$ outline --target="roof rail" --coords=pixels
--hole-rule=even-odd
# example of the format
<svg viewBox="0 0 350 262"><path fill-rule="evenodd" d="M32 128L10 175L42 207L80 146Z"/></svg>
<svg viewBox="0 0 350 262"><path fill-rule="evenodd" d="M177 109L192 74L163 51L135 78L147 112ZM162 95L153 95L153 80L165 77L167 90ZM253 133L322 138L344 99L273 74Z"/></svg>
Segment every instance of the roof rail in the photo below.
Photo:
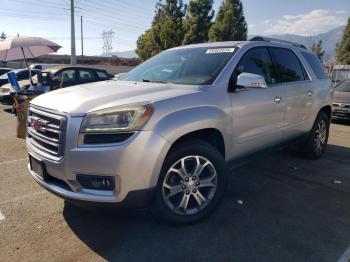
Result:
<svg viewBox="0 0 350 262"><path fill-rule="evenodd" d="M248 40L251 41L262 41L271 42L284 43L288 44L305 49L307 49L304 45L296 43L289 41L278 39L266 37L259 36L255 36Z"/></svg>

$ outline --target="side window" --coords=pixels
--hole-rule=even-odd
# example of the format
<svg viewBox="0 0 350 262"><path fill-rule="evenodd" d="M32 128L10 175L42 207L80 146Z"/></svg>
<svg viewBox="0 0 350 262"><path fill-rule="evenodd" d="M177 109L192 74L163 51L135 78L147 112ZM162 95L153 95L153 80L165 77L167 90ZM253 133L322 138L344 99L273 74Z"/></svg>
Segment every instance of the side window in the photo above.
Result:
<svg viewBox="0 0 350 262"><path fill-rule="evenodd" d="M29 78L29 72L30 71L26 70L21 72L17 75L17 80L19 81L24 80L28 80Z"/></svg>
<svg viewBox="0 0 350 262"><path fill-rule="evenodd" d="M271 48L271 50L275 63L276 69L279 74L281 82L289 82L300 81L305 80L304 75L304 71L298 59L294 53L290 50L281 48Z"/></svg>
<svg viewBox="0 0 350 262"><path fill-rule="evenodd" d="M76 82L76 76L75 69L67 69L69 70L64 70L60 72L55 76L61 81L62 77L63 78L63 82L66 83L71 83Z"/></svg>
<svg viewBox="0 0 350 262"><path fill-rule="evenodd" d="M32 77L38 75L38 72L40 71L32 70L31 73Z"/></svg>
<svg viewBox="0 0 350 262"><path fill-rule="evenodd" d="M271 85L276 84L276 77L271 59L267 48L261 47L257 48L254 48L246 52L236 68L233 75L234 79L234 83L235 83L239 74L243 73L251 73L263 76L267 84L267 85Z"/></svg>
<svg viewBox="0 0 350 262"><path fill-rule="evenodd" d="M102 71L96 71L97 75L99 79L107 80L109 78L106 72Z"/></svg>
<svg viewBox="0 0 350 262"><path fill-rule="evenodd" d="M303 57L305 58L311 67L315 74L318 79L327 79L328 77L325 72L325 70L322 65L320 61L316 56L316 55L312 53L302 52Z"/></svg>
<svg viewBox="0 0 350 262"><path fill-rule="evenodd" d="M87 81L93 81L95 78L92 70L80 69L79 70L79 77L80 81L86 82Z"/></svg>

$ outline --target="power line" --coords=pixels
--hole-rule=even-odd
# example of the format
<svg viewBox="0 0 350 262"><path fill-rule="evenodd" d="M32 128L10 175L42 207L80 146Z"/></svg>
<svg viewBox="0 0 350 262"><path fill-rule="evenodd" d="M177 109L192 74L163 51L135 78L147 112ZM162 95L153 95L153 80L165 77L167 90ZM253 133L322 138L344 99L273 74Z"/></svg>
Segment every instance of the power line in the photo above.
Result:
<svg viewBox="0 0 350 262"><path fill-rule="evenodd" d="M104 20L109 20L114 22L114 23L127 25L129 26L136 27L144 29L144 24L138 23L134 20L130 20L130 18L125 16L125 14L116 16L108 11L100 7L93 5L86 4L84 8L82 8L82 11L87 11L89 15L96 15L100 17ZM97 10L98 12L95 11Z"/></svg>
<svg viewBox="0 0 350 262"><path fill-rule="evenodd" d="M19 19L27 20L48 21L53 21L62 22L66 22L66 19L56 18L43 17L39 16L34 17L30 15L26 15L24 14L19 16L18 14L12 14L0 12L0 16L1 15L4 17L9 17Z"/></svg>
<svg viewBox="0 0 350 262"><path fill-rule="evenodd" d="M140 18L141 18L145 21L149 21L150 20L149 17L144 15L144 9L131 9L132 6L126 7L120 7L117 5L111 5L107 3L109 2L103 1L98 4L99 7L104 7L106 11L111 11L116 15L119 17L120 16L125 16L125 10L128 10L128 14L132 14L136 16L140 22ZM116 2L116 4L121 4L121 2Z"/></svg>

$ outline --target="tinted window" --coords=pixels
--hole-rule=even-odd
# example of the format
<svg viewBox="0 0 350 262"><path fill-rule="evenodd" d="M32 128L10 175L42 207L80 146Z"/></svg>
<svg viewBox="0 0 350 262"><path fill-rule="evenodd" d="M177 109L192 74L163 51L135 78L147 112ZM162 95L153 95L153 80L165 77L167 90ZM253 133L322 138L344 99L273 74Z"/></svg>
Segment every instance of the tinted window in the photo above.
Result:
<svg viewBox="0 0 350 262"><path fill-rule="evenodd" d="M322 65L320 61L316 56L316 55L312 53L302 52L303 57L305 58L311 67L315 74L317 78L322 79L326 79L328 78Z"/></svg>
<svg viewBox="0 0 350 262"><path fill-rule="evenodd" d="M305 79L304 76L304 72L300 63L298 59L294 53L291 50L279 48L272 48L271 51L273 55L278 73L279 73L280 79L283 82L287 82L300 81Z"/></svg>
<svg viewBox="0 0 350 262"><path fill-rule="evenodd" d="M4 69L0 69L0 76L10 71L12 70Z"/></svg>
<svg viewBox="0 0 350 262"><path fill-rule="evenodd" d="M263 76L265 78L267 85L276 84L276 77L268 50L265 48L255 48L246 52L246 53L241 60L237 66L234 73L233 77L235 78L234 81L235 83L238 75L244 72L247 73L251 73Z"/></svg>
<svg viewBox="0 0 350 262"><path fill-rule="evenodd" d="M17 74L17 80L19 81L27 79L29 79L29 71L25 70L26 71L22 71Z"/></svg>
<svg viewBox="0 0 350 262"><path fill-rule="evenodd" d="M108 79L109 78L107 73L103 71L96 71L97 75L98 75L99 79Z"/></svg>
<svg viewBox="0 0 350 262"><path fill-rule="evenodd" d="M345 92L350 92L350 81L344 81L342 82L336 86L336 91Z"/></svg>
<svg viewBox="0 0 350 262"><path fill-rule="evenodd" d="M64 70L56 74L56 77L60 80L58 81L62 81L62 78L64 83L71 83L76 81L76 74L74 69L70 69L68 70Z"/></svg>
<svg viewBox="0 0 350 262"><path fill-rule="evenodd" d="M121 81L156 81L169 82L179 84L191 85L212 84L220 72L232 56L233 56L235 49L234 47L220 47L202 48L187 48L175 49L163 52L138 66L121 79Z"/></svg>
<svg viewBox="0 0 350 262"><path fill-rule="evenodd" d="M80 69L79 72L79 76L80 80L85 82L86 81L93 81L94 79L94 75L92 70L90 70Z"/></svg>

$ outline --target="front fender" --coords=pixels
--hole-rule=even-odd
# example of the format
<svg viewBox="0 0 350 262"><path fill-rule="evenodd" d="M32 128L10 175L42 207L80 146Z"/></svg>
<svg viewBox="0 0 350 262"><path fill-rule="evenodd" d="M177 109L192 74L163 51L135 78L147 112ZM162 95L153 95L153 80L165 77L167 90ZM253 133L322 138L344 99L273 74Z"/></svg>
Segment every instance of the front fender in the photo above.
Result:
<svg viewBox="0 0 350 262"><path fill-rule="evenodd" d="M162 117L154 127L155 132L156 132L165 138L171 144L183 136L189 133L203 129L211 128L216 129L222 134L224 141L225 145L225 155L230 155L228 151L231 147L226 145L231 145L231 139L229 134L232 126L231 123L231 118L222 110L216 107L212 106L198 106L181 109L172 112Z"/></svg>

